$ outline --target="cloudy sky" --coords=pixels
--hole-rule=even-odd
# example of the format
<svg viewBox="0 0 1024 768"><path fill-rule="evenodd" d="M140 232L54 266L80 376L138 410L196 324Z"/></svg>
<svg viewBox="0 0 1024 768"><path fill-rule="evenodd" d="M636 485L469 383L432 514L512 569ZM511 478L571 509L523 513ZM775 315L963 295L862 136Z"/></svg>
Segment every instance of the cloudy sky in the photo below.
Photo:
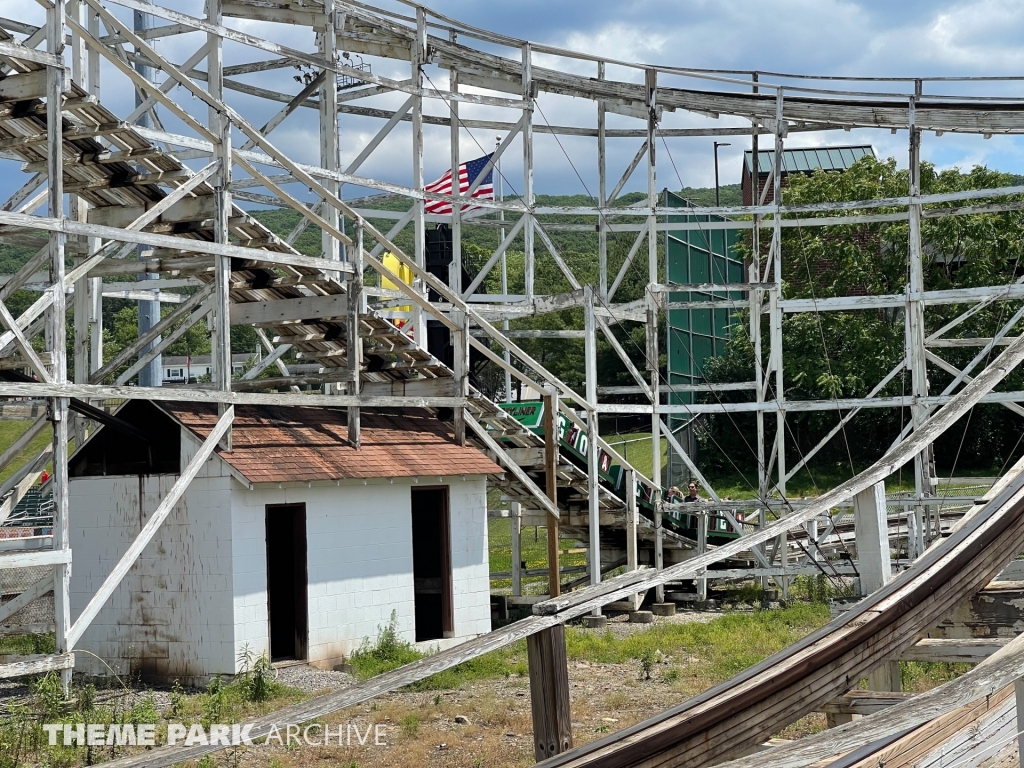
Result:
<svg viewBox="0 0 1024 768"><path fill-rule="evenodd" d="M892 1L790 0L516 0L502 4L477 0L434 0L435 10L468 23L508 35L622 60L709 69L759 70L782 73L879 77L1024 76L1024 3L1007 0L914 0ZM593 140L540 137L536 141L536 188L539 193L596 193L596 144ZM981 165L1024 174L1024 146L1016 139L926 135L922 144L925 158L944 167ZM709 186L714 180L711 139L672 139L660 148L658 187ZM407 122L393 133L360 170L361 174L404 184L411 183L410 134ZM841 132L793 135L787 146L870 143L882 157L893 156L905 166L906 132ZM298 160L318 162L316 112L303 109L276 129L271 138ZM543 94L536 123L594 126L596 110L592 102ZM225 24L310 51L314 46L313 34L304 29L229 17ZM1024 82L946 83L927 83L927 94L964 93L1024 97ZM341 116L343 168L382 124L371 119ZM108 65L104 65L102 101L122 117L132 110L132 88ZM439 176L448 162L448 129L434 127L425 132L426 181ZM159 52L179 64L204 42L200 33L159 40ZM295 70L280 70L241 78L246 82L283 93L296 93ZM609 140L609 187L639 147L637 139ZM280 106L232 93L231 104L258 126L267 120ZM739 181L740 154L750 140L737 138L720 151L722 183ZM460 148L465 158L477 157L495 146L495 131L463 131ZM0 0L0 16L39 23L39 7L22 0ZM743 125L685 113L665 114L664 127ZM521 148L515 144L506 155L503 171L512 190L522 189ZM409 77L407 62L373 59L373 73L399 78ZM537 63L593 75L594 64L540 56ZM516 121L509 111L464 105L462 116ZM224 50L228 63L262 59L260 52L229 43ZM908 83L839 84L830 86L907 92ZM187 110L206 113L201 103L179 88L171 96ZM361 102L367 106L394 108L405 100L399 95L383 95ZM202 16L202 0L169 0L168 6ZM642 120L612 115L611 127L642 127ZM446 73L430 65L425 74L439 87L447 83ZM609 78L636 80L637 72L610 67ZM161 111L167 130L187 133L181 122ZM639 172L625 189L644 189L645 177ZM408 13L396 0L380 0L381 7ZM443 115L446 105L433 99L428 111ZM676 82L680 87L707 87L693 80ZM130 21L130 14L111 4L118 16ZM347 198L361 194L355 188L346 190Z"/></svg>

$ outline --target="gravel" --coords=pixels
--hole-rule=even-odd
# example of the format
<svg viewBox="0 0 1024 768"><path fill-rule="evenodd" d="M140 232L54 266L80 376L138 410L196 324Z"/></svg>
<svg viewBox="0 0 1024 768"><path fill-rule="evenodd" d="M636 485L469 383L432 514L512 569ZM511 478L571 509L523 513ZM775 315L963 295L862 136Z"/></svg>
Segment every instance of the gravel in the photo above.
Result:
<svg viewBox="0 0 1024 768"><path fill-rule="evenodd" d="M276 669L276 678L279 683L295 688L307 693L314 693L338 690L352 685L356 681L351 674L344 672L323 670L307 665L290 665Z"/></svg>

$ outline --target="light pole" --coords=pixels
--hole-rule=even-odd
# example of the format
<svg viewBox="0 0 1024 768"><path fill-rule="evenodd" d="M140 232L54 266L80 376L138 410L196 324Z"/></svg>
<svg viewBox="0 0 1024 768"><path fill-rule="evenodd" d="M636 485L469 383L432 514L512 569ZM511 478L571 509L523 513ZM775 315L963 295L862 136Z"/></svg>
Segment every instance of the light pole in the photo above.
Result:
<svg viewBox="0 0 1024 768"><path fill-rule="evenodd" d="M719 147L728 146L732 145L729 143L716 141L714 144L714 155L715 177L715 201L716 207L720 206L720 191L719 178L718 151Z"/></svg>

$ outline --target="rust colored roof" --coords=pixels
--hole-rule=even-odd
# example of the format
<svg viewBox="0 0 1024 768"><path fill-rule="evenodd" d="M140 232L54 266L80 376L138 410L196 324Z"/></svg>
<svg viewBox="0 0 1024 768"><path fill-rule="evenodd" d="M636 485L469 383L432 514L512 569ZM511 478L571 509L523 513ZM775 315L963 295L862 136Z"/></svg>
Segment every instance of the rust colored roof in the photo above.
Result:
<svg viewBox="0 0 1024 768"><path fill-rule="evenodd" d="M453 436L444 423L424 411L380 412L363 411L361 415L361 447L357 450L348 441L346 409L236 405L232 433L232 450L229 454L217 449L219 456L253 483L397 477L471 475L502 473L501 469L477 449L455 445ZM211 432L217 421L216 404L162 402L155 404L204 440Z"/></svg>

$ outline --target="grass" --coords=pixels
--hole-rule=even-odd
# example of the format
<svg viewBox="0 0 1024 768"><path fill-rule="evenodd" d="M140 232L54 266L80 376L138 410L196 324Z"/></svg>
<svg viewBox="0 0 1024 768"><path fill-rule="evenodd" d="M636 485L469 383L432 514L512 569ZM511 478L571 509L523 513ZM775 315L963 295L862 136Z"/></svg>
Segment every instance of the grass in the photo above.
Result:
<svg viewBox="0 0 1024 768"><path fill-rule="evenodd" d="M409 686L409 690L444 690L457 688L471 680L492 679L527 673L524 641L510 647L476 658L432 676ZM398 636L396 629L396 617L394 612L387 626L379 628L376 642L365 641L362 647L351 655L350 662L354 675L360 679L367 679L420 659L427 656Z"/></svg>
<svg viewBox="0 0 1024 768"><path fill-rule="evenodd" d="M509 572L511 568L511 522L507 517L488 520L489 563L491 572ZM545 568L547 564L547 528L530 526L522 528L521 537L521 555L527 569ZM585 566L586 556L580 543L571 539L560 539L560 562L562 566ZM547 576L522 577L523 594L544 594L547 589ZM509 593L511 589L511 579L492 579L491 588L494 593ZM563 576L563 582L572 577Z"/></svg>
<svg viewBox="0 0 1024 768"><path fill-rule="evenodd" d="M646 631L632 633L621 639L609 631L600 634L573 627L569 628L566 637L567 657L574 660L612 664L620 664L635 661L646 671L647 659L655 658L655 668L664 666L663 674L678 680L681 687L702 690L727 679L800 639L829 621L829 607L823 604L799 603L784 609L729 613L706 623L660 623Z"/></svg>
<svg viewBox="0 0 1024 768"><path fill-rule="evenodd" d="M0 655L14 654L18 655L41 654L50 654L55 653L55 638L53 633L34 635L12 635L0 637Z"/></svg>
<svg viewBox="0 0 1024 768"><path fill-rule="evenodd" d="M636 432L638 433L601 435L604 439L638 471L647 477L651 477L653 472L653 463L650 432ZM662 476L666 477L668 449L668 439L661 438Z"/></svg>
<svg viewBox="0 0 1024 768"><path fill-rule="evenodd" d="M27 765L71 767L98 763L125 754L139 752L142 748L49 745L40 724L51 723L120 725L156 723L156 740L159 745L166 739L166 721L175 721L188 726L201 722L206 728L212 723L248 722L264 712L301 701L308 696L297 690L274 683L254 697L250 675L232 683L225 683L218 677L203 691L187 693L176 684L171 696L171 706L160 713L151 694L115 684L115 691L98 702L97 689L92 685L73 684L70 699L65 699L58 674L29 677L31 696L28 702L12 704L0 716L0 768L21 768ZM34 650L20 639L5 638L3 653Z"/></svg>
<svg viewBox="0 0 1024 768"><path fill-rule="evenodd" d="M663 623L620 637L610 631L598 633L571 626L567 628L566 639L567 656L570 660L609 664L639 663L646 677L657 671L661 680L678 681L682 687L700 690L723 681L798 640L829 621L829 607L821 603L799 603L784 609L728 613L707 623ZM462 687L468 682L528 674L524 640L457 666L410 686L409 690L448 690ZM367 679L426 656L397 636L393 620L379 630L376 642L367 642L350 659L355 676Z"/></svg>
<svg viewBox="0 0 1024 768"><path fill-rule="evenodd" d="M48 429L44 429L40 433L15 460L9 463L7 467L0 472L0 482L4 481L22 466L28 459L37 455L52 438ZM33 423L29 420L2 420L0 424L0 450L4 450L15 442Z"/></svg>

